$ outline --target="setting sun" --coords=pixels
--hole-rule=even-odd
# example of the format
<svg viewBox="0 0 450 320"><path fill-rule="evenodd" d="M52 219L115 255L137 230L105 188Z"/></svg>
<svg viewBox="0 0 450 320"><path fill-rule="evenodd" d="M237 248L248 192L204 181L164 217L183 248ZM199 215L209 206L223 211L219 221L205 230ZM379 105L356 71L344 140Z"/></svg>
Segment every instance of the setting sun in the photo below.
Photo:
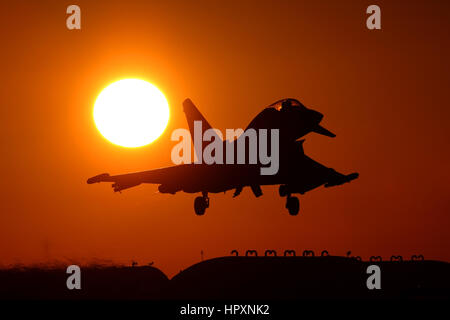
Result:
<svg viewBox="0 0 450 320"><path fill-rule="evenodd" d="M93 115L96 126L100 132L106 139L115 144L125 147L140 147L149 144L158 138L163 132L167 125L169 118L169 108L168 103L163 93L155 86L143 80L135 79L124 79L113 83L108 86L100 93L95 102Z"/></svg>

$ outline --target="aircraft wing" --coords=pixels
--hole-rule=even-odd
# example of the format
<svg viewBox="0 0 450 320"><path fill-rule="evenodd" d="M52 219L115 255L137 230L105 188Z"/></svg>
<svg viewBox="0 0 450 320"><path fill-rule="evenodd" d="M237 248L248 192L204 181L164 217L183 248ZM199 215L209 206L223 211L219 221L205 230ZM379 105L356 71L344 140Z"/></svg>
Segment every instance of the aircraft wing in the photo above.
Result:
<svg viewBox="0 0 450 320"><path fill-rule="evenodd" d="M170 179L176 177L180 166L174 167L169 167L152 170L116 175L111 175L107 173L100 174L90 178L87 181L88 184L103 182L113 182L112 186L115 192L116 192L139 185L143 183L150 183L161 184Z"/></svg>
<svg viewBox="0 0 450 320"><path fill-rule="evenodd" d="M342 174L332 169L334 172L330 174L328 181L324 186L326 187L330 187L340 185L346 183L347 183L359 177L359 174L355 172L347 175Z"/></svg>
<svg viewBox="0 0 450 320"><path fill-rule="evenodd" d="M288 172L289 172L289 178L290 182L288 183L295 192L303 193L311 190L323 185L326 187L338 186L351 181L359 177L359 173L344 174L340 173L333 169L325 166L315 161L308 157L303 155L303 156L297 164L293 164Z"/></svg>

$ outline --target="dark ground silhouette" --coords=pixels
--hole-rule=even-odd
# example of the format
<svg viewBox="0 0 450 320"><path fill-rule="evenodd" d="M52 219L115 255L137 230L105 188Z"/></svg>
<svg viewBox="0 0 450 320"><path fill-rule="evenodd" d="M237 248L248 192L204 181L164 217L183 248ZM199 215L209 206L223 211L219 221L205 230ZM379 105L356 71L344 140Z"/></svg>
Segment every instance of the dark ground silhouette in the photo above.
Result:
<svg viewBox="0 0 450 320"><path fill-rule="evenodd" d="M378 262L359 261L353 258L332 256L320 257L250 257L233 256L212 259L200 262L182 271L170 280L158 269L150 266L118 267L81 267L81 290L68 290L66 284L67 274L64 268L47 270L34 268L22 269L6 269L0 271L0 299L141 299L162 300L177 299L203 300L258 299L272 300L353 298L362 299L406 298L422 299L439 298L450 298L450 263L435 261L394 261ZM366 271L369 264L377 264L381 269L381 290L367 290L366 281L369 276Z"/></svg>

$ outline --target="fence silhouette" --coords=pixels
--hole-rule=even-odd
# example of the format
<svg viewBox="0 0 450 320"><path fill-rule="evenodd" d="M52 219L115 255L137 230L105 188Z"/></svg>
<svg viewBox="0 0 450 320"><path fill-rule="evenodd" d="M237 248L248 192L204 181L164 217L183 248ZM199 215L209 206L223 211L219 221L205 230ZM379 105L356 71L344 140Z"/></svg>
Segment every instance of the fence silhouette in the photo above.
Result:
<svg viewBox="0 0 450 320"><path fill-rule="evenodd" d="M264 257L277 257L278 255L276 250L270 249L264 250ZM296 257L296 250L288 249L283 251L283 257ZM389 262L404 262L403 257L400 255L391 255ZM373 255L369 257L369 262L383 262L382 256L377 255ZM424 256L421 254L417 255L415 254L411 256L410 261L425 261ZM247 257L258 257L258 253L257 250L246 250L245 255ZM303 257L315 257L315 254L313 250L305 250L301 253ZM363 261L361 256L352 256L350 250L346 254L346 258L353 259L359 261ZM328 250L322 250L320 256L321 257L330 257ZM230 252L230 256L239 256L239 251L235 249ZM138 264L133 261L132 267Z"/></svg>

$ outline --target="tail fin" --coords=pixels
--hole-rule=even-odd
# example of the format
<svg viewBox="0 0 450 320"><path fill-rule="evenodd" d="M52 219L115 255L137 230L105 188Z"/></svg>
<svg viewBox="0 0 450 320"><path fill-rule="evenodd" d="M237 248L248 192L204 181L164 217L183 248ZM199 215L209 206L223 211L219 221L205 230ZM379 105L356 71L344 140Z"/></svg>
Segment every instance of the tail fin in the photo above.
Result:
<svg viewBox="0 0 450 320"><path fill-rule="evenodd" d="M208 129L212 128L211 126L196 107L190 99L185 99L183 102L183 110L185 113L186 117L192 137L193 137L194 127L194 121L201 121L202 123L202 128L204 132Z"/></svg>
<svg viewBox="0 0 450 320"><path fill-rule="evenodd" d="M212 128L208 122L196 107L190 99L185 99L183 102L183 110L185 113L194 147L197 159L202 159L202 154L204 147L210 143L203 141L203 135L205 131ZM195 123L201 122L201 127L197 125L197 131ZM221 139L216 133L214 139ZM199 135L201 137L194 138Z"/></svg>

